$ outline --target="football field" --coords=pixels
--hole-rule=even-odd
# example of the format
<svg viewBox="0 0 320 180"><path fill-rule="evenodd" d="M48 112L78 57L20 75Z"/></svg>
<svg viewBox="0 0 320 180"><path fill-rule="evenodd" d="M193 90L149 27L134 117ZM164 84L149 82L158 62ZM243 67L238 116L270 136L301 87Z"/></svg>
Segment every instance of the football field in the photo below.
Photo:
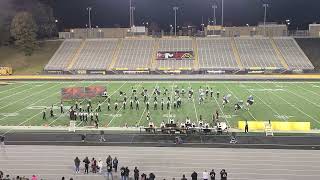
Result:
<svg viewBox="0 0 320 180"><path fill-rule="evenodd" d="M319 129L320 125L320 82L307 82L248 81L194 81L190 82L184 81L17 81L13 82L0 82L0 126L69 126L69 115L68 110L75 102L64 102L65 114L60 114L61 88L72 87L103 86L107 89L111 102L110 101L111 110L107 111L107 99L102 97L93 100L93 109L97 108L97 102L101 101L102 112L99 113L100 126L109 127L123 127L127 124L129 127L138 126L148 126L147 115L148 111L141 95L143 88L148 90L150 106L149 112L151 117L151 121L158 127L162 121L168 122L169 117L174 118L176 122L184 122L188 116L192 122L198 123L201 115L203 121L212 123L212 114L218 111L220 116L220 120L225 122L230 126L234 128L238 127L238 121L244 120L253 121L268 121L311 122L311 129ZM168 97L174 98L174 89L185 89L187 93L181 96L182 100L182 104L181 108L174 108L171 103L171 108L167 109L166 104ZM254 103L249 110L241 109L235 113L234 104L241 100L246 101L249 95L254 96ZM140 103L139 110L134 109L130 109L129 102L132 92L132 88L137 90L137 96ZM207 87L213 90L213 98L210 93L206 96L203 104L199 104L199 95L198 90L200 87L205 90ZM159 87L162 94L158 98L158 108L154 111L154 98L152 92L155 87ZM120 91L125 92L129 99L125 110L122 106L123 96L120 96ZM224 108L222 105L222 95L230 95L230 101ZM78 119L77 126L92 126L90 120L86 123L82 122ZM194 96L190 101L188 98L188 89L191 87L194 91ZM49 110L52 104L55 116L54 118L49 118ZM46 106L48 110L46 120L42 120L43 110ZM163 97L166 106L162 111L160 102ZM119 104L119 108L115 111L114 104L117 100ZM87 100L77 100L85 106ZM221 92L219 98L215 95L217 91ZM163 93L165 89L169 89L167 95Z"/></svg>

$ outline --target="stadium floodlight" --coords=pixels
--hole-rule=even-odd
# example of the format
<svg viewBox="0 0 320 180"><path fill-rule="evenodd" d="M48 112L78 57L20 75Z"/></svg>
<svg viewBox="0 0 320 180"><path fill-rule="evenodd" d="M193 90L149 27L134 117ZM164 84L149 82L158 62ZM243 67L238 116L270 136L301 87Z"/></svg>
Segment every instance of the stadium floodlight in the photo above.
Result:
<svg viewBox="0 0 320 180"><path fill-rule="evenodd" d="M216 25L216 12L217 6L215 3L213 6L212 4L213 12L213 25Z"/></svg>
<svg viewBox="0 0 320 180"><path fill-rule="evenodd" d="M59 20L55 19L55 23L58 23L58 21Z"/></svg>
<svg viewBox="0 0 320 180"><path fill-rule="evenodd" d="M269 6L269 4L263 4L264 10L264 36L266 36L266 23L267 13L267 9Z"/></svg>
<svg viewBox="0 0 320 180"><path fill-rule="evenodd" d="M88 13L88 19L89 29L91 29L91 12L92 8L90 7L85 8L87 9Z"/></svg>
<svg viewBox="0 0 320 180"><path fill-rule="evenodd" d="M180 7L175 7L177 6L173 7L173 9L175 13L175 35L176 37L177 25L177 14L176 16L177 11L179 8Z"/></svg>

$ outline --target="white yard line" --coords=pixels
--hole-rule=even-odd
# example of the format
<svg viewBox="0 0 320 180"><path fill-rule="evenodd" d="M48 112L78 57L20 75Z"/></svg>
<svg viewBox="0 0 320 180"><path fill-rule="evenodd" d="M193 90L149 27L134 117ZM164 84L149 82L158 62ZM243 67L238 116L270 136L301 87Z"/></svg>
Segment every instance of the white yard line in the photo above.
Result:
<svg viewBox="0 0 320 180"><path fill-rule="evenodd" d="M109 126L113 121L116 117L117 116L113 116L113 117L109 122L107 125L108 128ZM123 105L121 105L121 108L115 113L117 114L123 109ZM119 88L117 90L117 91L121 89L120 88L122 88L124 84ZM140 87L142 82L140 82L138 87ZM125 83L126 83L126 82L125 81ZM137 91L137 93L138 93L138 92Z"/></svg>
<svg viewBox="0 0 320 180"><path fill-rule="evenodd" d="M311 90L304 88L301 86L295 84L295 86L296 86L306 91L310 92L315 95L320 97L320 94L317 93Z"/></svg>
<svg viewBox="0 0 320 180"><path fill-rule="evenodd" d="M52 97L51 96L56 94L61 92L60 91L60 89L57 93L50 95L45 98L40 99L29 105L30 106L31 106L35 104L48 98L48 97ZM57 84L47 89L45 89L41 91L38 92L40 93L47 90L57 86L58 85L60 85L60 83ZM20 109L21 110L19 110L12 113L17 113L23 110L28 108L28 106L25 107ZM0 119L0 122L4 120L4 119L8 117L9 116L6 116Z"/></svg>
<svg viewBox="0 0 320 180"><path fill-rule="evenodd" d="M173 99L172 96L173 98L174 91L174 87L175 81L172 81L174 82L170 85L172 85L171 92L170 101L170 105L168 113L168 121L167 119L168 123L169 123L171 112L172 107L171 103Z"/></svg>
<svg viewBox="0 0 320 180"><path fill-rule="evenodd" d="M144 110L141 115L139 121L137 125L139 126L143 117L144 114L147 108L145 106ZM148 91L151 92L151 96L150 95L150 93L148 93L149 98L150 96L151 98L153 92L151 88L151 91ZM158 81L156 84L156 88L158 85Z"/></svg>
<svg viewBox="0 0 320 180"><path fill-rule="evenodd" d="M40 112L29 118L17 125L18 126L20 126L24 124L29 121L35 117L40 115L42 112L41 110ZM59 93L61 92L59 91L56 93L54 93L50 95L43 99L41 99L37 101L30 105L32 105L36 103L44 100L50 97ZM2 135L2 136L6 134L7 134L13 130L15 129L13 128L12 128L8 130L3 134ZM60 83L59 84L60 86Z"/></svg>
<svg viewBox="0 0 320 180"><path fill-rule="evenodd" d="M199 124L199 120L197 111L195 102L194 97L194 93L192 96L193 106L194 104L194 109L197 121L198 125ZM189 85L192 89L191 83L189 81Z"/></svg>
<svg viewBox="0 0 320 180"><path fill-rule="evenodd" d="M18 88L23 87L29 84L26 83L21 85L20 85L13 88L8 89L0 92L0 94L3 93L8 92L6 91L11 91Z"/></svg>
<svg viewBox="0 0 320 180"><path fill-rule="evenodd" d="M231 128L231 126L228 120L227 119L225 114L218 101L215 96L213 96L215 101L219 108L222 114L223 115L226 122L229 128Z"/></svg>
<svg viewBox="0 0 320 180"><path fill-rule="evenodd" d="M60 114L60 116L53 121L48 124L48 126L52 125L54 123L58 120L64 115L68 112L68 111L62 114ZM80 104L84 102L86 99L83 99L80 103ZM94 84L96 83L92 83L90 84L88 85L90 86ZM55 102L55 105L59 103L58 101L56 104ZM76 85L74 84L72 87L73 87ZM82 81L80 84L83 83Z"/></svg>
<svg viewBox="0 0 320 180"><path fill-rule="evenodd" d="M280 116L280 114L271 106L258 96L252 91L246 88L243 88L253 95L255 96L253 97L256 97L264 104L272 110L276 115ZM242 84L241 82L240 84ZM257 86L257 83L256 84Z"/></svg>
<svg viewBox="0 0 320 180"><path fill-rule="evenodd" d="M117 116L113 116L109 123L108 122L107 127L109 127L109 126L113 121L116 117ZM116 114L120 113L123 109L123 103L121 107L116 113ZM139 87L140 87L142 82L140 82L138 86Z"/></svg>
<svg viewBox="0 0 320 180"><path fill-rule="evenodd" d="M280 96L271 91L271 93L281 99L289 105L299 111L303 114L314 120L316 122L320 124L320 121L319 121L313 117L306 113L302 110L298 108L294 105L286 100ZM265 88L263 86L259 85L260 87Z"/></svg>
<svg viewBox="0 0 320 180"><path fill-rule="evenodd" d="M111 99L112 96L119 90L128 82L126 80L121 86L112 93L109 97ZM76 126L77 127L79 127L83 122L84 121L80 121ZM108 99L107 97L101 104L102 107L103 105ZM93 110L95 111L98 107L97 107Z"/></svg>
<svg viewBox="0 0 320 180"><path fill-rule="evenodd" d="M297 97L298 97L314 105L315 107L316 105L319 109L320 106L320 105L319 105L315 103L300 95L296 93L289 90L286 91L296 96Z"/></svg>
<svg viewBox="0 0 320 180"><path fill-rule="evenodd" d="M14 96L25 92L29 90L31 90L38 87L45 85L47 83L44 83L39 86L33 86L29 88L25 89L21 91L16 92L7 96L0 98L0 100L1 100ZM36 92L35 90L34 92Z"/></svg>
<svg viewBox="0 0 320 180"><path fill-rule="evenodd" d="M26 99L29 97L30 97L36 94L40 94L38 93L43 91L37 91L39 92L35 91L31 93L27 96L25 96L25 97L20 99L20 98L16 101L14 101L10 103L5 105L6 106L1 106L0 109L2 109L16 103ZM31 89L35 88L38 86L33 86L32 88L28 88ZM19 94L22 92L17 92L19 93L14 93L14 95ZM47 83L42 84L41 86L45 84ZM5 99L4 97L3 99Z"/></svg>
<svg viewBox="0 0 320 180"><path fill-rule="evenodd" d="M239 98L234 94L236 93L233 93L224 83L224 87L233 95L234 95L237 100L238 102L239 100ZM257 121L257 120L252 114L249 110L247 111L254 120Z"/></svg>

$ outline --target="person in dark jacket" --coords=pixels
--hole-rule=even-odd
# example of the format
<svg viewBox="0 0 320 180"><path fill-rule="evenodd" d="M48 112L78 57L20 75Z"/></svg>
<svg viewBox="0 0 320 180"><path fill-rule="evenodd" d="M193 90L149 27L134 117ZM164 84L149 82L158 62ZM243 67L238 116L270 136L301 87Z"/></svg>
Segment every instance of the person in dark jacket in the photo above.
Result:
<svg viewBox="0 0 320 180"><path fill-rule="evenodd" d="M141 180L146 180L147 179L146 174L142 173L144 174L141 174Z"/></svg>
<svg viewBox="0 0 320 180"><path fill-rule="evenodd" d="M139 180L139 171L136 166L134 169L134 180Z"/></svg>
<svg viewBox="0 0 320 180"><path fill-rule="evenodd" d="M75 165L75 169L76 173L79 173L80 161L80 160L77 156L74 160Z"/></svg>
<svg viewBox="0 0 320 180"><path fill-rule="evenodd" d="M112 165L111 164L107 164L107 171L106 175L108 180L109 180L109 176L111 176L111 180L113 180L112 169Z"/></svg>
<svg viewBox="0 0 320 180"><path fill-rule="evenodd" d="M149 180L155 180L155 175L152 173L150 173L149 176Z"/></svg>
<svg viewBox="0 0 320 180"><path fill-rule="evenodd" d="M197 180L197 178L198 174L194 171L191 175L192 179L193 180Z"/></svg>
<svg viewBox="0 0 320 180"><path fill-rule="evenodd" d="M130 171L128 167L126 167L125 170L125 180L129 180L129 175Z"/></svg>
<svg viewBox="0 0 320 180"><path fill-rule="evenodd" d="M125 169L126 168L122 167L121 166L120 171L121 180L125 180Z"/></svg>
<svg viewBox="0 0 320 180"><path fill-rule="evenodd" d="M184 173L181 179L182 180L187 180L187 179L185 175Z"/></svg>
<svg viewBox="0 0 320 180"><path fill-rule="evenodd" d="M225 169L222 169L220 173L221 177L221 180L227 180L227 171L226 173Z"/></svg>
<svg viewBox="0 0 320 180"><path fill-rule="evenodd" d="M85 164L85 174L88 174L89 166L90 162L88 157L86 157L83 161Z"/></svg>
<svg viewBox="0 0 320 180"><path fill-rule="evenodd" d="M210 178L211 180L215 180L215 176L216 174L213 168L212 171L210 173Z"/></svg>
<svg viewBox="0 0 320 180"><path fill-rule="evenodd" d="M118 164L118 160L116 156L113 161L113 167L115 171L116 172L117 172Z"/></svg>
<svg viewBox="0 0 320 180"><path fill-rule="evenodd" d="M110 155L109 154L106 160L107 165L110 164L112 165L112 159Z"/></svg>

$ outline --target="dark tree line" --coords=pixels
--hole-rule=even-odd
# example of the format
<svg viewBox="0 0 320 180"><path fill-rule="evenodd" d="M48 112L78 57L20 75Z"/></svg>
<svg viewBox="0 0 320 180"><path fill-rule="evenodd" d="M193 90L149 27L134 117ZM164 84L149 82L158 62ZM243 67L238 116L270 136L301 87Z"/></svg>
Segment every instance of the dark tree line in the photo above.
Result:
<svg viewBox="0 0 320 180"><path fill-rule="evenodd" d="M15 44L19 48L27 55L31 55L34 50L37 46L37 40L42 39L55 37L57 34L57 30L52 8L53 0L0 0L0 45L8 44L6 45Z"/></svg>

